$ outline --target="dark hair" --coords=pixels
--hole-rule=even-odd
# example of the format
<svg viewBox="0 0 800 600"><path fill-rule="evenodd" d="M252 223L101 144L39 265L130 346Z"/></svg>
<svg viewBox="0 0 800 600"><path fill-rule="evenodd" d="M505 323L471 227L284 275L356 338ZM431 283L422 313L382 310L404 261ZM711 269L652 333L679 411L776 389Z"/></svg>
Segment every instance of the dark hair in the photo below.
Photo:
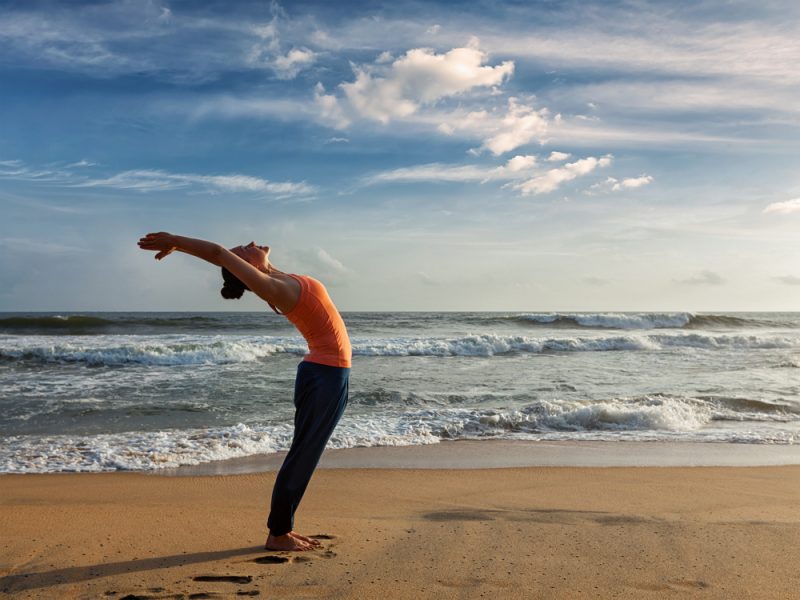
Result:
<svg viewBox="0 0 800 600"><path fill-rule="evenodd" d="M224 282L224 284L220 292L223 298L228 299L239 299L242 297L245 290L250 291L249 287L244 284L241 280L224 267L222 267L222 275Z"/></svg>

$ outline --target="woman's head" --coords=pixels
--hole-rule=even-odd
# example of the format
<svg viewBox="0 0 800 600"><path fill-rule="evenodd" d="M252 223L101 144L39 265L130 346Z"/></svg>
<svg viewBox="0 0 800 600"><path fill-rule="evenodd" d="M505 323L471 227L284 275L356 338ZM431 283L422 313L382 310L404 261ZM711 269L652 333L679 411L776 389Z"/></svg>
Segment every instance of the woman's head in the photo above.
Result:
<svg viewBox="0 0 800 600"><path fill-rule="evenodd" d="M232 252L258 269L263 272L269 272L270 268L269 255L271 249L267 246L257 246L254 241L248 244L230 248ZM245 290L249 291L249 287L245 285L242 281L227 269L222 267L222 275L224 282L221 292L222 297L226 299L238 299L242 297Z"/></svg>
<svg viewBox="0 0 800 600"><path fill-rule="evenodd" d="M252 265L262 271L267 272L269 268L269 255L271 250L269 246L258 246L253 240L248 244L230 248L232 252Z"/></svg>

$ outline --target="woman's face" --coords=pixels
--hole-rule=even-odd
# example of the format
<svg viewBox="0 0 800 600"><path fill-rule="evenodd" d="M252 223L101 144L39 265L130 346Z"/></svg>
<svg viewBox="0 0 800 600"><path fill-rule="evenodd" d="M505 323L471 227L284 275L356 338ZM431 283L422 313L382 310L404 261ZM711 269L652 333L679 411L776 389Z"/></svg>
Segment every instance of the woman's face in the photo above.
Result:
<svg viewBox="0 0 800 600"><path fill-rule="evenodd" d="M253 240L249 244L230 248L232 252L255 267L261 270L265 270L269 264L270 246L257 246Z"/></svg>

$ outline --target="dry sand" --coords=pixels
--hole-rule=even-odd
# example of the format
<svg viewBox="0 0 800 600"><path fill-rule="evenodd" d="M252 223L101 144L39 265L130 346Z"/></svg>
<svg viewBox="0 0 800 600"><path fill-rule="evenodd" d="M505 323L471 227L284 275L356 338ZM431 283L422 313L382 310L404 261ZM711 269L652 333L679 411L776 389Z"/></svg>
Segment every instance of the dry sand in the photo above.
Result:
<svg viewBox="0 0 800 600"><path fill-rule="evenodd" d="M292 554L263 551L264 523L274 473L194 477L167 477L139 474L8 475L0 478L0 594L13 598L314 598L569 598L800 598L800 466L705 468L701 467L571 468L539 467L475 470L328 469L317 471L295 522L299 532L324 536L322 550Z"/></svg>

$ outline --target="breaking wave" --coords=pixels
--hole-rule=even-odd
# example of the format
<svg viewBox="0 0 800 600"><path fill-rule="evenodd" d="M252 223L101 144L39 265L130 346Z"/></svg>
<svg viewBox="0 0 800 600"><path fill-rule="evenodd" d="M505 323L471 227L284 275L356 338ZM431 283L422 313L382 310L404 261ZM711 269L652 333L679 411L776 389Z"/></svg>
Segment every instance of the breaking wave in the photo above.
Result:
<svg viewBox="0 0 800 600"><path fill-rule="evenodd" d="M132 364L169 366L201 364L225 364L256 361L280 354L304 355L307 351L306 343L298 337L245 336L188 337L184 338L121 336L104 336L103 338L77 337L66 339L62 337L45 338L41 337L3 339L0 343L0 361L74 362L97 366L118 366ZM519 354L625 351L653 351L671 348L692 348L704 350L731 349L793 348L800 346L800 338L777 335L712 335L697 333L637 334L586 337L582 336L546 337L507 336L487 334L445 338L415 338L353 339L353 355L360 356L407 357L414 356L449 357L486 357Z"/></svg>
<svg viewBox="0 0 800 600"><path fill-rule="evenodd" d="M800 421L799 411L767 406L757 401L728 399L708 400L657 395L596 401L535 401L516 409L506 410L447 407L400 407L380 415L345 415L330 441L330 448L424 445L446 440L487 439L679 440L787 444L800 442L795 434L757 427L759 423ZM270 424L241 423L223 427L117 433L88 436L52 435L10 436L0 448L0 472L31 472L145 470L191 465L232 458L285 451L291 443L292 429L288 423ZM753 420L745 437L741 431L714 428L715 422Z"/></svg>
<svg viewBox="0 0 800 600"><path fill-rule="evenodd" d="M673 313L531 313L517 315L509 318L523 324L554 327L577 328L620 329L626 330L637 329L672 329L677 328L700 329L754 327L767 327L775 324L767 320L716 314L694 314L687 312L677 312Z"/></svg>

